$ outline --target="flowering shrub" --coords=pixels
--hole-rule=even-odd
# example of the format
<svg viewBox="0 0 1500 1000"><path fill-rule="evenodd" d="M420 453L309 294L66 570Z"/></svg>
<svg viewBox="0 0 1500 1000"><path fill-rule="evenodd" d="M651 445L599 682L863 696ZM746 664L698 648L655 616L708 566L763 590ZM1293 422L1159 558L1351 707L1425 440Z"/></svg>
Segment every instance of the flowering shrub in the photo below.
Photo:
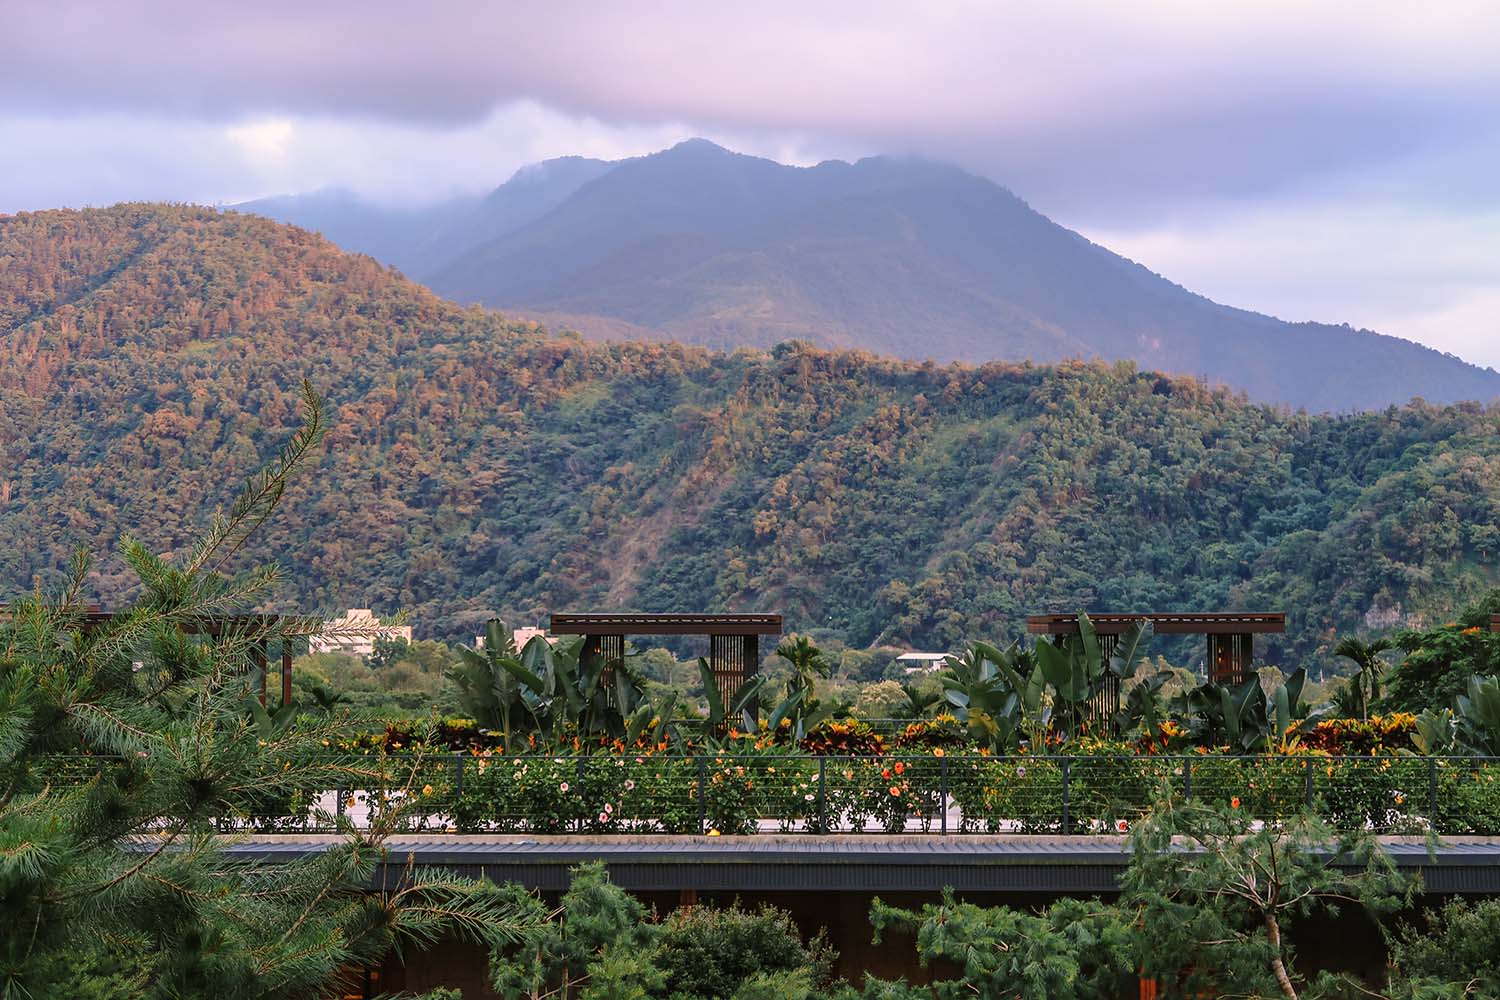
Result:
<svg viewBox="0 0 1500 1000"><path fill-rule="evenodd" d="M864 756L879 755L884 752L884 740L866 723L851 719L843 721L826 721L816 726L799 742L799 746L804 752L815 755L853 755Z"/></svg>
<svg viewBox="0 0 1500 1000"><path fill-rule="evenodd" d="M914 750L940 748L947 750L955 750L972 746L972 740L966 727L953 715L945 713L932 719L915 721L909 724L894 738L893 743L896 748L903 750Z"/></svg>
<svg viewBox="0 0 1500 1000"><path fill-rule="evenodd" d="M1368 720L1348 719L1331 719L1320 721L1303 738L1303 746L1338 756L1374 755L1414 749L1412 741L1416 722L1415 716L1409 713L1393 713L1385 716L1371 716Z"/></svg>

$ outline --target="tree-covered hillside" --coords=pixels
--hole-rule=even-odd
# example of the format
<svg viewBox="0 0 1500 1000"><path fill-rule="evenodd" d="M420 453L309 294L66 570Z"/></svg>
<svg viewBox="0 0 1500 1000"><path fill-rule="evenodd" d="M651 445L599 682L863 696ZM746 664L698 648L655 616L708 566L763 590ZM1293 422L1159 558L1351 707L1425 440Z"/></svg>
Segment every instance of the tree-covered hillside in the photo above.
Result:
<svg viewBox="0 0 1500 1000"><path fill-rule="evenodd" d="M316 471L297 482L264 548L286 554L279 607L409 609L419 636L468 637L494 611L523 623L554 609L781 610L795 629L829 629L855 644L881 640L940 648L966 637L1014 634L1027 611L1286 609L1292 625L1272 654L1287 665L1324 659L1336 633L1400 619L1442 620L1500 578L1500 410L1415 406L1341 419L1289 414L1125 366L921 365L792 345L726 356L674 344L590 344L447 303L364 257L345 255L315 235L260 219L187 207L135 205L0 217L0 598L57 571L75 543L106 547L130 531L161 552L185 545L205 508L227 499L263 453L293 428L304 375L329 399L333 428ZM94 582L101 601L118 599L126 574L106 563Z"/></svg>

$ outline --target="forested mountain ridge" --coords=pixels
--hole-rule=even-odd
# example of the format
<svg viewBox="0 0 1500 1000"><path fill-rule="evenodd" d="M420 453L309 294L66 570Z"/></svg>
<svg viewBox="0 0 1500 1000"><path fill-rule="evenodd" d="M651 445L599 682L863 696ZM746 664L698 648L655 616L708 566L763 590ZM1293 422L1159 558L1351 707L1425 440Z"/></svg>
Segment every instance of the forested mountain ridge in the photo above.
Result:
<svg viewBox="0 0 1500 1000"><path fill-rule="evenodd" d="M1069 358L1125 359L1151 369L1203 377L1247 391L1252 398L1331 412L1378 408L1420 397L1436 402L1500 399L1500 374L1399 338L1322 323L1291 322L1215 303L1051 221L1003 187L954 167L917 160L878 157L795 168L692 139L656 154L608 163L576 159L539 164L540 181L523 172L492 194L511 208L487 215L460 205L433 210L476 220L462 232L443 221L432 235L375 241L383 226L379 211L364 219L348 205L332 205L329 219L264 203L244 206L285 221L322 228L346 246L370 252L456 301L480 303L599 337L670 340L725 349L768 346L792 338L918 360L1054 362Z"/></svg>
<svg viewBox="0 0 1500 1000"><path fill-rule="evenodd" d="M797 629L829 630L858 645L880 640L942 649L969 637L1014 635L1025 612L1075 609L1286 609L1290 632L1270 648L1288 666L1321 656L1337 633L1396 618L1441 620L1500 579L1500 411L1471 404L1444 408L1421 404L1340 418L1290 413L1125 365L926 365L791 344L728 355L666 343L589 343L446 302L367 258L342 253L318 236L258 218L187 207L128 205L103 210L34 213L0 219L0 539L0 598L53 575L76 543L107 549L128 531L162 552L176 549L296 423L297 385L305 375L329 400L333 426L317 469L297 482L265 542L284 567L280 608L407 607L420 634L466 638L489 613L535 622L551 609L776 609ZM95 581L98 599L116 600L127 577L108 559Z"/></svg>

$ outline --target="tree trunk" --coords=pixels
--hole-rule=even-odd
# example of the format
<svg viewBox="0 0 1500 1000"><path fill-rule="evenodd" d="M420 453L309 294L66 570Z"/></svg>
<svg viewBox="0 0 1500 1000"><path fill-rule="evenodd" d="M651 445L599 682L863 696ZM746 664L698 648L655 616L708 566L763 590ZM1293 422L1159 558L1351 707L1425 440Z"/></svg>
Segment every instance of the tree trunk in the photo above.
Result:
<svg viewBox="0 0 1500 1000"><path fill-rule="evenodd" d="M1284 995L1291 1000L1298 1000L1298 995L1289 976L1283 960L1281 937L1278 921L1273 913L1268 913L1264 916L1272 952L1272 969Z"/></svg>

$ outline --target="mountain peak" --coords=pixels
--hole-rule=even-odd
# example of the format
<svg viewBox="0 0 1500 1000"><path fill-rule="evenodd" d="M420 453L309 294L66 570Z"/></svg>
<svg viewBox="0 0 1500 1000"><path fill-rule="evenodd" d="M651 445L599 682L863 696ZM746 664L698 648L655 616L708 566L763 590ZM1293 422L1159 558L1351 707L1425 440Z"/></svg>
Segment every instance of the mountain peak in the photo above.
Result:
<svg viewBox="0 0 1500 1000"><path fill-rule="evenodd" d="M653 155L682 154L736 155L731 151L706 138L698 137L691 137Z"/></svg>
<svg viewBox="0 0 1500 1000"><path fill-rule="evenodd" d="M1419 396L1433 402L1500 398L1500 376L1408 341L1331 325L1290 323L1205 299L1045 218L1009 190L959 167L910 156L881 156L798 169L694 137L653 154L615 162L562 158L522 171L491 195L423 228L406 219L352 219L353 207L335 204L319 216L310 205L269 205L266 214L313 229L427 279L438 293L600 336L667 339L729 349L803 338L827 347L855 347L904 358L971 362L1084 358L1133 361L1144 368L1196 376L1240 388L1258 400L1336 411L1381 407Z"/></svg>

